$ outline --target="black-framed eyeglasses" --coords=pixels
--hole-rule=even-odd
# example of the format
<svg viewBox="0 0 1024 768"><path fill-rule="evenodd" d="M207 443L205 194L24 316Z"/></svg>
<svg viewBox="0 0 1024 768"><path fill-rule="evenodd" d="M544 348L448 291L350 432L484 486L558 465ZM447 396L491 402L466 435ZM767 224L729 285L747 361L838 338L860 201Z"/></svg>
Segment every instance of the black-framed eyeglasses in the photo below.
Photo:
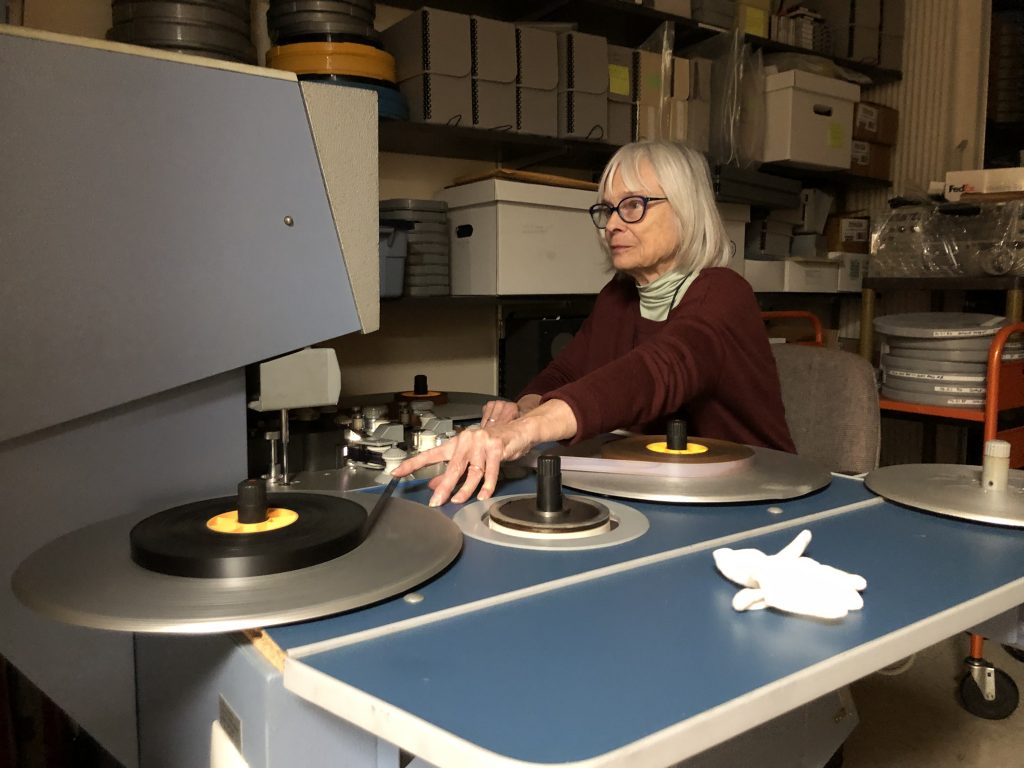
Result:
<svg viewBox="0 0 1024 768"><path fill-rule="evenodd" d="M622 221L626 223L638 223L645 217L649 203L667 200L667 197L654 197L638 195L631 195L620 200L614 207L606 203L597 203L589 208L589 212L595 226L599 229L605 229L613 213L617 213Z"/></svg>

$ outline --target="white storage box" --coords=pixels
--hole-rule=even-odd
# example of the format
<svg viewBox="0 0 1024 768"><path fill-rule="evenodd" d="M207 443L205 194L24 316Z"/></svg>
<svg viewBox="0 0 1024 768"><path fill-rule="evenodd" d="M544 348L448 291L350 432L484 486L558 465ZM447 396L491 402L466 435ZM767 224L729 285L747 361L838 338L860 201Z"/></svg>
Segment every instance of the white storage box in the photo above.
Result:
<svg viewBox="0 0 1024 768"><path fill-rule="evenodd" d="M829 212L832 206L833 200L832 196L818 189L804 188L801 192L801 222L794 231L802 234L809 233L824 234Z"/></svg>
<svg viewBox="0 0 1024 768"><path fill-rule="evenodd" d="M748 260L779 260L784 259L790 255L793 232L793 225L782 221L777 221L770 219L753 219L748 227L745 253Z"/></svg>
<svg viewBox="0 0 1024 768"><path fill-rule="evenodd" d="M963 193L996 193L1024 191L1024 167L995 169L952 171L946 173L945 182L945 196L947 200L958 201Z"/></svg>
<svg viewBox="0 0 1024 768"><path fill-rule="evenodd" d="M436 196L447 202L451 237L451 291L455 295L591 294L598 292L611 277L608 261L587 210L596 200L596 192L498 179L488 179L446 189Z"/></svg>
<svg viewBox="0 0 1024 768"><path fill-rule="evenodd" d="M784 292L785 276L785 261L765 261L749 260L745 262L744 275L755 292Z"/></svg>
<svg viewBox="0 0 1024 768"><path fill-rule="evenodd" d="M732 257L728 265L732 269L742 275L745 274L745 244L746 226L750 219L750 205L723 203L717 203L717 207L722 219L727 234L733 245Z"/></svg>
<svg viewBox="0 0 1024 768"><path fill-rule="evenodd" d="M831 252L827 255L831 259L836 259L839 265L839 269L837 289L840 292L861 292L863 279L867 274L868 262L868 254L861 253Z"/></svg>
<svg viewBox="0 0 1024 768"><path fill-rule="evenodd" d="M767 76L765 82L766 121L763 160L767 162L784 162L805 167L846 169L850 168L853 112L854 105L859 99L859 86L850 83L797 70L789 70Z"/></svg>
<svg viewBox="0 0 1024 768"><path fill-rule="evenodd" d="M836 293L839 281L840 263L833 261L805 261L788 259L783 262L785 267L784 274L784 291L791 292Z"/></svg>
<svg viewBox="0 0 1024 768"><path fill-rule="evenodd" d="M408 245L407 232L404 228L387 225L379 225L379 234L380 287L379 294L381 298L391 298L401 296L403 289L403 279Z"/></svg>

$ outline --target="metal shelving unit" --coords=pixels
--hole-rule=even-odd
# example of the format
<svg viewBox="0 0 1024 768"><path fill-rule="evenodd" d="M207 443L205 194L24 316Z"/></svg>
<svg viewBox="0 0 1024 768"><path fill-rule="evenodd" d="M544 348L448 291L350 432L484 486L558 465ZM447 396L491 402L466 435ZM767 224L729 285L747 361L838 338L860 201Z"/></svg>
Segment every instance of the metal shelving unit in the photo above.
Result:
<svg viewBox="0 0 1024 768"><path fill-rule="evenodd" d="M541 165L592 170L596 175L618 147L607 142L542 136L455 126L385 120L380 123L380 151L482 160L519 168ZM675 23L675 52L683 56L692 45L729 32L690 19L677 17L654 9L618 0L522 0L513 4L496 0L430 0L429 7L483 16L513 22L572 23L580 31L606 37L610 43L632 47L641 45L665 22ZM887 186L888 182L872 180L842 172L818 172L781 165L772 165L761 169L773 175L817 183ZM901 73L856 62L836 59L837 64L870 76L876 85L901 80ZM748 43L766 52L796 52L818 55L810 51L747 34ZM417 9L425 4L424 0L391 0L388 4L398 8Z"/></svg>

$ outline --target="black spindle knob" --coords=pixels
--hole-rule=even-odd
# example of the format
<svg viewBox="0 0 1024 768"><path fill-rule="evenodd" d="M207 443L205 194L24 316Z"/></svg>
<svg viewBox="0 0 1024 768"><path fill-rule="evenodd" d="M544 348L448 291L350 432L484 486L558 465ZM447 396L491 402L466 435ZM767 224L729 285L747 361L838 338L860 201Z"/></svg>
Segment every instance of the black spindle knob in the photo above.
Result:
<svg viewBox="0 0 1024 768"><path fill-rule="evenodd" d="M414 383L413 392L417 395L424 395L429 392L427 376L423 374L418 374L414 376Z"/></svg>
<svg viewBox="0 0 1024 768"><path fill-rule="evenodd" d="M258 480L248 479L238 483L238 523L252 524L265 522L268 518L267 499L266 489L264 483Z"/></svg>
<svg viewBox="0 0 1024 768"><path fill-rule="evenodd" d="M685 420L676 419L668 421L666 440L668 449L677 451L686 450L688 442L687 426Z"/></svg>
<svg viewBox="0 0 1024 768"><path fill-rule="evenodd" d="M538 512L550 515L560 513L564 511L561 483L560 458L555 455L543 455L538 458L537 467L537 489L536 504Z"/></svg>

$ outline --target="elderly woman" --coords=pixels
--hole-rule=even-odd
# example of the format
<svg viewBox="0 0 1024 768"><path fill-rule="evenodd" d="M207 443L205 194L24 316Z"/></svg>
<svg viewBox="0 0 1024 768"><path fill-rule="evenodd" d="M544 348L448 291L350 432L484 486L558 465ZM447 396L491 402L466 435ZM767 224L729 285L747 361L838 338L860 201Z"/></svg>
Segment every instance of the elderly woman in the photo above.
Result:
<svg viewBox="0 0 1024 768"><path fill-rule="evenodd" d="M540 443L563 440L574 442L617 429L663 434L667 418L686 418L690 434L794 452L795 448L786 425L777 372L756 299L747 281L725 266L733 250L714 203L708 168L702 153L663 141L625 145L610 159L599 184L599 202L589 209L616 274L598 295L591 315L561 353L527 386L517 402L493 401L484 406L482 429L465 431L449 442L405 460L393 473L402 477L427 464L448 460L447 471L432 480L431 506L468 500L479 486L478 499L489 498L495 490L500 462L518 458ZM462 476L464 481L453 497L452 492Z"/></svg>

